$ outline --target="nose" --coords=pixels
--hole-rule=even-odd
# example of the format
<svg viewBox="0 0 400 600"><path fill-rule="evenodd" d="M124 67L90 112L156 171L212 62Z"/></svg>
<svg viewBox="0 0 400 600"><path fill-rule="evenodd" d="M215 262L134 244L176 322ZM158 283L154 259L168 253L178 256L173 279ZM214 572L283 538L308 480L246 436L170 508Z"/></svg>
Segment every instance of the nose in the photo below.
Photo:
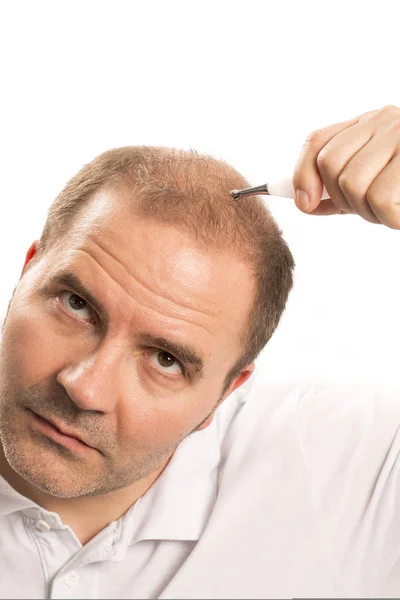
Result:
<svg viewBox="0 0 400 600"><path fill-rule="evenodd" d="M74 403L83 410L98 411L105 413L113 412L120 399L122 368L121 352L117 347L112 348L109 344L97 348L95 352L75 360L70 360L59 371L56 378L58 383L63 386Z"/></svg>

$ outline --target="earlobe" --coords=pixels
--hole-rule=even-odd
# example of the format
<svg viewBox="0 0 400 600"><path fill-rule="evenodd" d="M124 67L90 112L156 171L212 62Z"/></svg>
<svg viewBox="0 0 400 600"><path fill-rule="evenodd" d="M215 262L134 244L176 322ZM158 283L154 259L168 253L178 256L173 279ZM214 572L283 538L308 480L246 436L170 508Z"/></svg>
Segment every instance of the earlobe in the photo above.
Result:
<svg viewBox="0 0 400 600"><path fill-rule="evenodd" d="M215 411L214 410L205 421L197 428L196 427L196 431L200 431L208 427L211 423L214 417L215 413Z"/></svg>
<svg viewBox="0 0 400 600"><path fill-rule="evenodd" d="M221 399L218 405L214 410L200 426L195 431L200 431L204 429L210 425L214 417L216 411L222 402L234 391L248 380L248 379L254 371L255 367L255 363L253 362L246 367L234 381L227 390Z"/></svg>
<svg viewBox="0 0 400 600"><path fill-rule="evenodd" d="M24 265L21 274L21 278L27 266L32 259L35 255L37 251L38 241L39 240L37 240L32 243L27 252Z"/></svg>
<svg viewBox="0 0 400 600"><path fill-rule="evenodd" d="M254 371L255 369L255 363L253 362L247 366L240 374L231 385L226 394L229 395L234 391L237 389L247 381Z"/></svg>

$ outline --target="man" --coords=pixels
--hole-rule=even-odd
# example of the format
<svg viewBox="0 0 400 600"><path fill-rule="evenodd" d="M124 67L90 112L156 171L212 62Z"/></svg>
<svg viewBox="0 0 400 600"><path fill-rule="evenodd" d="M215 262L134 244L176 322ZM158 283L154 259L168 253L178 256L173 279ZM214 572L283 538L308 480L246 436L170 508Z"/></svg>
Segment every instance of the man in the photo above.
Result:
<svg viewBox="0 0 400 600"><path fill-rule="evenodd" d="M292 285L293 258L273 218L257 197L231 201L229 191L249 184L229 166L208 157L159 148L124 148L105 153L83 168L67 185L51 207L41 239L31 245L3 327L0 363L0 598L224 598L388 596L399 592L397 483L400 410L394 397L377 398L366 390L315 388L289 384L285 391L254 386L246 400L240 389L254 372L254 361L277 327ZM317 132L308 139L294 175L297 206L311 214L352 213L399 230L397 203L400 195L400 109L387 106ZM332 200L319 201L324 183Z"/></svg>

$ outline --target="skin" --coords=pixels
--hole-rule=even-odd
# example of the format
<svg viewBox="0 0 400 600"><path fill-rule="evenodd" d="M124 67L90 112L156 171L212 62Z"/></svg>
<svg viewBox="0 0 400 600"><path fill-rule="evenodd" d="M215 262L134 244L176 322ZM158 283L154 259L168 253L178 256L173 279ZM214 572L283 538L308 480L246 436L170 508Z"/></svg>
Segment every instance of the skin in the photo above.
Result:
<svg viewBox="0 0 400 600"><path fill-rule="evenodd" d="M189 234L178 228L135 217L129 209L127 191L100 191L87 205L79 218L79 227L35 263L36 241L29 248L21 278L10 302L0 348L0 474L20 493L46 509L58 513L65 524L70 526L83 545L111 522L120 518L154 483L167 465L179 443L194 431L204 429L212 422L217 406L249 378L254 369L254 363L245 368L221 397L223 379L241 353L238 335L247 317L254 291L254 284L247 265L227 254L209 254L197 247ZM194 346L204 359L204 377L184 376L176 359L162 349L138 343L135 335L141 330ZM49 438L35 425L32 410L79 434L92 447L78 453ZM66 268L74 272L105 309L108 320L107 326L74 289L49 284L55 274Z"/></svg>

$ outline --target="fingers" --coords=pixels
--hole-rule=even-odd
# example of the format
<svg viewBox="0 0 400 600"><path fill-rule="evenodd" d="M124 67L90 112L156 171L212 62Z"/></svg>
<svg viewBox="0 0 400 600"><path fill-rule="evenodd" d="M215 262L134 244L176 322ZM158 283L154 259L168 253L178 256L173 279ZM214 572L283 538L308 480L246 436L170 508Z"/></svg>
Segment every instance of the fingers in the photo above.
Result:
<svg viewBox="0 0 400 600"><path fill-rule="evenodd" d="M374 206L369 204L367 192L374 181L390 162L394 154L397 141L394 137L392 140L388 134L383 135L379 133L372 137L348 162L340 172L333 176L337 183L333 185L331 194L336 194L336 187L339 188L342 195L346 200L350 208L349 212L358 214L371 223L379 224L383 221L378 217L374 211ZM332 195L333 201L339 205L334 195ZM331 178L331 174L326 176Z"/></svg>
<svg viewBox="0 0 400 600"><path fill-rule="evenodd" d="M293 185L295 190L303 190L309 195L310 205L307 212L313 212L320 203L324 184L318 167L317 158L322 149L334 138L343 132L377 112L375 109L344 122L338 123L312 133L305 141L301 154L294 170ZM341 200L343 206L348 206L344 196ZM350 154L344 164L351 158L352 154ZM353 148L358 144L354 141ZM327 192L331 191L327 188Z"/></svg>
<svg viewBox="0 0 400 600"><path fill-rule="evenodd" d="M369 205L380 222L390 228L400 230L400 183L399 179L400 165L400 156L399 149L390 162L385 167L372 183L367 191L366 198Z"/></svg>
<svg viewBox="0 0 400 600"><path fill-rule="evenodd" d="M344 169L351 159L359 153L360 149L368 143L372 136L372 128L364 125L358 122L341 132L329 141L318 154L316 159L318 171L321 176L327 191L331 199L340 210L351 213L353 210L347 198L343 193L339 183L339 179Z"/></svg>

